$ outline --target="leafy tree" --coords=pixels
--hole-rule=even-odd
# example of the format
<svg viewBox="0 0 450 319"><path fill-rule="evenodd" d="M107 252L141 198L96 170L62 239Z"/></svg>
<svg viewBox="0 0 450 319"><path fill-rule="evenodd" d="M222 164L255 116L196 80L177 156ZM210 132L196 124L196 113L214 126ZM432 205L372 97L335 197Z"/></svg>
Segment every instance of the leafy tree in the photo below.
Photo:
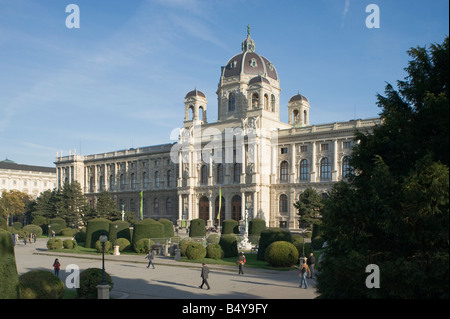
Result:
<svg viewBox="0 0 450 319"><path fill-rule="evenodd" d="M12 190L8 191L4 190L0 199L0 216L4 216L7 221L10 216L19 216L24 214L26 206L30 201L30 197L25 193L21 192L17 190Z"/></svg>
<svg viewBox="0 0 450 319"><path fill-rule="evenodd" d="M324 204L321 196L317 192L314 188L309 187L300 195L300 200L293 204L296 209L299 216L299 222L304 224L307 228L314 224L321 224L321 212Z"/></svg>
<svg viewBox="0 0 450 319"><path fill-rule="evenodd" d="M448 74L449 40L447 36L442 44L432 44L429 49L418 47L407 51L412 58L406 70L407 75L404 81L398 81L398 91L387 83L384 96L378 95L378 105L382 108L381 117L383 121L370 135L356 134L359 144L354 150L351 161L356 173L348 181L340 182L334 186L325 205L323 216L323 227L328 244L324 260L320 265L321 273L318 279L318 290L322 298L449 298L449 224L448 111ZM380 288L367 289L365 282L368 275L365 271L368 264L377 264L380 270Z"/></svg>

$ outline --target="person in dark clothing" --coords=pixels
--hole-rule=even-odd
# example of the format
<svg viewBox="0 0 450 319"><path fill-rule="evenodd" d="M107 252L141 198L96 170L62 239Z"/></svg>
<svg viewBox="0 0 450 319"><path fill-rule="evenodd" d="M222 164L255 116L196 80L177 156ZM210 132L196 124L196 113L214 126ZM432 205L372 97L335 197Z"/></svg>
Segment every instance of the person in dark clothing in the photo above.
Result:
<svg viewBox="0 0 450 319"><path fill-rule="evenodd" d="M310 277L308 278L312 279L314 277L315 271L315 257L312 252L311 252L309 257L307 261L308 267L309 265L310 273Z"/></svg>
<svg viewBox="0 0 450 319"><path fill-rule="evenodd" d="M208 281L209 268L207 267L205 263L202 263L202 268L201 272L202 284L198 287L202 289L203 289L203 285L206 284L208 291L210 288Z"/></svg>

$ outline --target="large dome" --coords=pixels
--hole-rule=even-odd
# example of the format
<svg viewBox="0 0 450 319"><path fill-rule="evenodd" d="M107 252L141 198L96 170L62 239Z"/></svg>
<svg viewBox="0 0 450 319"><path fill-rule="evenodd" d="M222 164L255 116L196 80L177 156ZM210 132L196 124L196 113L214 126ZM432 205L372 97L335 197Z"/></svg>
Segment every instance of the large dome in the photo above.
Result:
<svg viewBox="0 0 450 319"><path fill-rule="evenodd" d="M273 64L269 60L255 52L255 44L254 40L250 38L250 30L248 29L247 37L242 44L242 50L243 52L236 55L231 58L223 69L222 75L224 78L231 77L239 75L262 76L278 81L278 76L275 68Z"/></svg>

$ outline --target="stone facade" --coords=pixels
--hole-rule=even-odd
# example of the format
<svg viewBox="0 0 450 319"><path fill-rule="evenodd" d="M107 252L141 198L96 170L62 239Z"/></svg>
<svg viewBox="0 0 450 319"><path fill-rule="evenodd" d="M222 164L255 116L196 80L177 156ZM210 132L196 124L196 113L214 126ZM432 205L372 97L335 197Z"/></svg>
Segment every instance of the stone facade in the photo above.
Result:
<svg viewBox="0 0 450 319"><path fill-rule="evenodd" d="M219 205L221 201L220 222L226 219L242 220L247 212L249 218L264 218L270 227L298 228L298 218L293 205L306 188L313 187L325 196L334 183L344 178L350 169L348 159L354 145L354 134L356 130L370 132L381 120L377 118L319 125L309 125L310 104L307 98L299 94L292 96L288 104L289 123L280 122L280 82L274 65L267 59L255 52L255 44L249 34L242 44L242 53L233 56L222 69L217 91L218 101L218 122L207 123L207 99L204 93L196 89L186 94L184 120L180 131L178 143L160 145L85 156L75 155L57 156L56 160L58 188L65 182L79 181L93 206L100 192L104 190L110 191L116 199L120 210L125 204L125 210L135 212L139 217L141 190L144 198L143 212L144 218L168 218L182 226L188 225L190 220L202 217L209 227L218 224Z"/></svg>
<svg viewBox="0 0 450 319"><path fill-rule="evenodd" d="M25 193L29 195L33 198L36 198L42 191L51 190L56 187L56 169L51 167L47 167L27 165L18 164L8 160L0 161L0 193L4 191L17 190Z"/></svg>

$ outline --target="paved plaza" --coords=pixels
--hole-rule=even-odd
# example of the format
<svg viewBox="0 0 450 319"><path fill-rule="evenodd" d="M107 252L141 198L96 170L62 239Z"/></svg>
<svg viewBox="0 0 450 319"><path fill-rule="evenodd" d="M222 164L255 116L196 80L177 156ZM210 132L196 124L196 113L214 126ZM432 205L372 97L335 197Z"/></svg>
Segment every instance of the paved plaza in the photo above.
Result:
<svg viewBox="0 0 450 319"><path fill-rule="evenodd" d="M201 264L179 262L167 257L158 257L154 259L155 269L147 268L147 261L144 255L106 255L105 260L105 269L111 276L115 286L111 291L111 297L119 299L150 299L154 298L173 299L314 299L317 295L315 289L315 280L308 279L308 289L299 288L299 282L298 271L277 271L247 268L244 275L238 275L238 267L208 265L211 271L208 279L212 290L200 289L201 280L200 276ZM53 270L52 266L54 259L58 258L61 264L60 278L65 282L66 276L71 273L65 273L66 266L70 264L76 264L81 271L90 267L101 268L101 255L92 255L57 253L47 250L46 245L47 239L39 238L36 243L24 245L22 241L15 246L15 253L17 268L19 275L32 270Z"/></svg>

